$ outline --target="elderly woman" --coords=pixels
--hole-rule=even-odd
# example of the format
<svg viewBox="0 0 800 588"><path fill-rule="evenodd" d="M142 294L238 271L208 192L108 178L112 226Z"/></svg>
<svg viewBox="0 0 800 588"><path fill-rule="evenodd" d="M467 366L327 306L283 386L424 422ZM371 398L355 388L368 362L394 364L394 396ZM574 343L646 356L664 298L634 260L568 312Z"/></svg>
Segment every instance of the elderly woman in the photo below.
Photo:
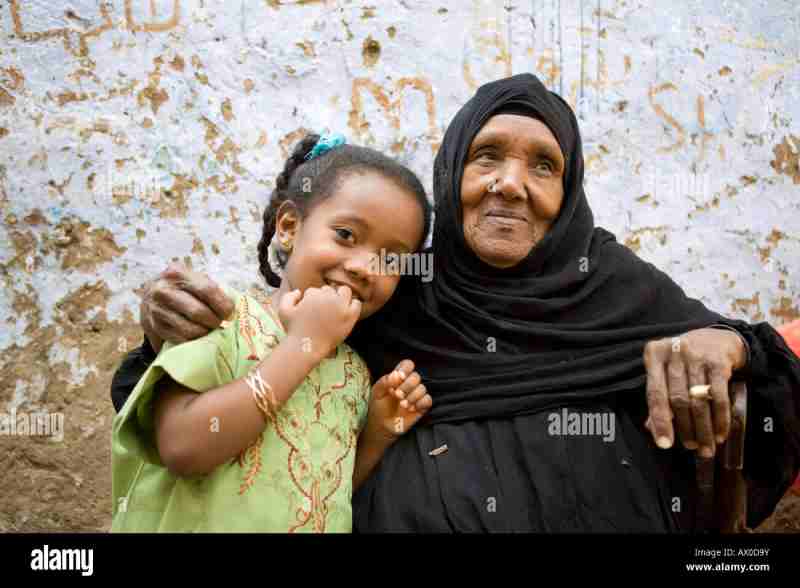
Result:
<svg viewBox="0 0 800 588"><path fill-rule="evenodd" d="M755 527L771 513L800 468L800 362L768 323L753 325L720 316L684 294L670 278L620 244L610 232L596 227L583 190L584 161L577 120L568 105L528 73L487 84L455 115L436 158L434 182L436 217L432 248L435 273L432 282L406 276L386 309L360 324L350 339L375 374L387 373L403 358L412 358L435 404L423 420L393 445L353 499L355 530L364 531L695 532L695 459L711 457L730 431L729 381L738 378L747 381L750 393L749 426L745 450L748 526ZM151 285L142 305L143 327L156 346L162 338L179 341L202 334L227 314L227 302L209 279L172 267ZM146 345L130 355L116 377L111 394L119 408L152 354ZM709 400L690 397L690 388L708 385Z"/></svg>

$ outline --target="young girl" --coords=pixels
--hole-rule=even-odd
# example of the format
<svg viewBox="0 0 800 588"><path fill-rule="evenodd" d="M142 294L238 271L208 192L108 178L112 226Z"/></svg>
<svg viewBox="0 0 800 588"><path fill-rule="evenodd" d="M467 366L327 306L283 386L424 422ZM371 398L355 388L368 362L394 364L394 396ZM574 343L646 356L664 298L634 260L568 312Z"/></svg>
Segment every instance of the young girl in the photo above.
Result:
<svg viewBox="0 0 800 588"><path fill-rule="evenodd" d="M351 496L396 437L415 424L432 404L409 359L370 387L370 375L362 359L344 341L357 321L376 312L390 299L400 279L398 275L376 275L369 270L376 255L419 251L430 226L430 207L420 182L407 168L371 149L341 144L342 138L311 135L300 141L287 161L264 217L263 235L258 247L261 272L270 285L280 287L270 297L227 292L237 303L233 316L205 337L175 346L166 343L115 419L112 434L113 532L351 532Z"/></svg>

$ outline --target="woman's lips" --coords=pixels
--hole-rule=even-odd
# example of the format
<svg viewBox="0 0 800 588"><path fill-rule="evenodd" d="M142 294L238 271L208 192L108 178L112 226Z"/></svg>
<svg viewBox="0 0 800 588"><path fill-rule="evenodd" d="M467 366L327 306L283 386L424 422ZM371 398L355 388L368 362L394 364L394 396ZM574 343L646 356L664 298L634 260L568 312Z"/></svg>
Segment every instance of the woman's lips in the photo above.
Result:
<svg viewBox="0 0 800 588"><path fill-rule="evenodd" d="M490 210L486 215L486 217L498 219L502 219L508 221L528 222L528 219L524 216L520 214L508 211L496 210Z"/></svg>

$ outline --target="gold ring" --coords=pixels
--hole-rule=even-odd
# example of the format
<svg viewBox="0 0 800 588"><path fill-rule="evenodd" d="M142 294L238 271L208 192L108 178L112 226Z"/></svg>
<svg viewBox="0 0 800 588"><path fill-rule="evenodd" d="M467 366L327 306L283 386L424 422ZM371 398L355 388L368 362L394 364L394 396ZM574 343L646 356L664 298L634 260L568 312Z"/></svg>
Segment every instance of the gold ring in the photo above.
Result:
<svg viewBox="0 0 800 588"><path fill-rule="evenodd" d="M708 400L711 400L712 397L709 392L712 386L708 385L695 385L690 388L689 393L692 398Z"/></svg>

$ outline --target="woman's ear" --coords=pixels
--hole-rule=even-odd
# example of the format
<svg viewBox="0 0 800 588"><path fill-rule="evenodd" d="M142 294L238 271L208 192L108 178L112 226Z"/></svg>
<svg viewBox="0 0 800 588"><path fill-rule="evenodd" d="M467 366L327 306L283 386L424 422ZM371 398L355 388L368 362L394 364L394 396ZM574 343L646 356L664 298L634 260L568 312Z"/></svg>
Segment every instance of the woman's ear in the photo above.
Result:
<svg viewBox="0 0 800 588"><path fill-rule="evenodd" d="M302 219L298 210L294 203L289 201L285 201L280 206L276 214L276 234L281 244L286 251L291 251L294 241L302 223Z"/></svg>

